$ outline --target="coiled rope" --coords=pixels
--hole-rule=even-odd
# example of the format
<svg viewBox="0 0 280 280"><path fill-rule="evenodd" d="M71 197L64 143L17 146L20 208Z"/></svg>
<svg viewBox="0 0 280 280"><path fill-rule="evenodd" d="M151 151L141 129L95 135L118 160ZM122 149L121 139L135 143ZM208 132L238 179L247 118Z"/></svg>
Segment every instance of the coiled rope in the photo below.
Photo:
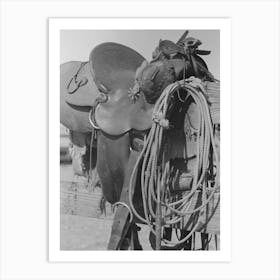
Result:
<svg viewBox="0 0 280 280"><path fill-rule="evenodd" d="M135 165L130 179L129 196L129 201L132 212L138 219L149 226L152 233L157 234L155 230L157 223L170 226L183 222L184 217L191 214L195 214L199 216L191 230L186 236L175 243L160 237L166 246L173 246L183 243L191 237L201 223L203 217L206 213L205 208L219 188L219 156L214 140L214 131L205 90L200 79L192 77L167 86L156 103L153 112L153 118L154 122L148 135L144 140L144 146ZM171 96L177 93L179 96L179 89L184 89L186 96L184 102L190 95L198 107L199 115L199 124L197 132L196 151L196 162L191 190L183 195L180 199L174 200L170 194L170 167L170 161L164 162L164 147L163 143L164 131L169 129L169 121L166 117ZM133 204L133 197L131 187L137 175L138 167L141 167L141 181L142 203L144 211L144 216L141 216L136 210ZM191 209L195 195L199 190L202 194L202 201L201 205ZM213 164L214 161L216 166L216 171L210 183L208 170ZM161 210L158 211L159 202ZM159 221L158 212L161 216Z"/></svg>

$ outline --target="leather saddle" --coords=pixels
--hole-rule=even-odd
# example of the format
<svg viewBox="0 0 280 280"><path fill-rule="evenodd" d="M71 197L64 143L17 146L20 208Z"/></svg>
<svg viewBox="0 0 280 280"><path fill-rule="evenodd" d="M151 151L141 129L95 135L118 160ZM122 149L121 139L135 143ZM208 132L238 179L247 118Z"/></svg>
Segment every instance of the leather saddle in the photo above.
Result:
<svg viewBox="0 0 280 280"><path fill-rule="evenodd" d="M67 127L72 130L82 132L89 132L93 129L88 120L88 113L99 97L105 96L106 102L99 103L95 108L95 120L100 129L106 133L112 135L120 135L125 133L132 129L142 131L149 129L152 124L152 114L154 105L147 101L147 94L140 94L136 102L131 98L129 94L135 85L135 77L136 71L145 61L144 57L129 47L120 44L108 42L98 45L92 51L89 58L89 62L76 63L72 68L66 65L61 67L61 87L62 97L61 101L71 107L71 110L63 104L61 106L61 122ZM170 82L180 77L185 66L183 60L175 58L167 65L174 72L174 76ZM158 79L161 83L165 81L164 75L169 71L161 71L157 70L155 81L151 88L146 88L154 94L154 85L158 87ZM165 62L155 62L150 65L155 65L157 69L161 69L161 64L165 65ZM186 70L187 77L194 73ZM192 69L188 67L185 69Z"/></svg>

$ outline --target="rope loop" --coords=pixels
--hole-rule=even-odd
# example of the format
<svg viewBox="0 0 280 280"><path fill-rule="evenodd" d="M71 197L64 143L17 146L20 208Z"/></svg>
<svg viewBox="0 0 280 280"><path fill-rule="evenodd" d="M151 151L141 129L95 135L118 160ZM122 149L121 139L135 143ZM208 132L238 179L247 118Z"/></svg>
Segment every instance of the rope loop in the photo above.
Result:
<svg viewBox="0 0 280 280"><path fill-rule="evenodd" d="M129 193L129 203L133 214L141 221L149 226L151 232L157 236L155 228L158 220L163 225L174 227L185 224L185 220L186 215L197 214L197 218L188 235L180 240L176 241L177 245L186 241L203 223L202 219L206 214L205 208L213 198L214 194L218 191L220 186L219 179L219 154L215 139L213 124L211 117L209 105L207 101L204 87L201 80L195 77L190 77L167 86L158 99L154 107L153 117L153 124L148 135L145 138L144 145L135 165L130 178ZM196 130L196 143L195 162L192 173L192 185L189 191L176 196L172 194L177 178L170 161L166 161L163 147L164 143L164 131L172 126L166 116L170 106L168 106L172 95L177 94L180 88L186 91L186 98L191 96L198 109L198 127ZM137 175L138 169L140 173L142 201L143 209L143 214L138 213L133 204L132 185ZM198 205L195 202L197 192L202 193L202 203ZM160 237L164 244L168 246L174 246L175 243ZM155 210L155 205L160 205L161 209L159 212ZM185 103L186 99L178 100ZM161 219L157 216L160 211Z"/></svg>

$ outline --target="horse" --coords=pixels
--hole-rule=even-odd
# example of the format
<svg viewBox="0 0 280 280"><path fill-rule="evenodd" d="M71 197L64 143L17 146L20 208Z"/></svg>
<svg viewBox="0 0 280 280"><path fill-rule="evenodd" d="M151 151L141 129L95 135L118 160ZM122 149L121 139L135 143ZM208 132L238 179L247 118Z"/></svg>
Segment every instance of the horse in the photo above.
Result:
<svg viewBox="0 0 280 280"><path fill-rule="evenodd" d="M82 145L88 145L88 140L93 131L97 134L92 148L96 150L97 158L96 167L101 182L103 193L107 201L118 207L114 218L111 235L107 250L121 250L130 247L137 250L142 249L137 234L139 227L135 224L140 222L131 212L128 197L128 190L133 169L143 146L143 142L152 127L153 119L153 110L156 102L164 88L169 84L178 80L192 76L198 76L203 79L207 72L197 72L197 68L206 69L204 61L196 55L192 61L180 58L181 53L176 53L172 59L163 59L149 63L137 52L125 46L114 43L104 43L95 47L92 51L88 62L73 61L61 65L60 90L60 117L61 123L71 131L78 134ZM140 181L137 177L133 189L133 201L138 212L143 213L141 201ZM173 118L181 124L176 131L183 130L184 116L175 114ZM173 141L177 141L180 147L183 138L178 138L174 135Z"/></svg>

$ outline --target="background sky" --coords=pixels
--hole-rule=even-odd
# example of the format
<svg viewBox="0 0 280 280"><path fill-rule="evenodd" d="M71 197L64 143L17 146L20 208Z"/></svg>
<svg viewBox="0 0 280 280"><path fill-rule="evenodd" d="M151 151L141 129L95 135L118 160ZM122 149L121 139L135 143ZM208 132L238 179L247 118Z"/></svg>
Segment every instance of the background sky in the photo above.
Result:
<svg viewBox="0 0 280 280"><path fill-rule="evenodd" d="M138 52L148 60L151 60L152 52L158 44L160 39L167 39L175 42L178 40L185 30L61 30L60 63L62 63L73 60L83 61L87 61L91 50L100 43L109 42L116 42L130 47ZM219 30L189 30L189 36L194 37L202 41L202 45L198 48L206 50L210 50L212 54L203 57L207 64L211 73L218 79L220 78L220 34Z"/></svg>

